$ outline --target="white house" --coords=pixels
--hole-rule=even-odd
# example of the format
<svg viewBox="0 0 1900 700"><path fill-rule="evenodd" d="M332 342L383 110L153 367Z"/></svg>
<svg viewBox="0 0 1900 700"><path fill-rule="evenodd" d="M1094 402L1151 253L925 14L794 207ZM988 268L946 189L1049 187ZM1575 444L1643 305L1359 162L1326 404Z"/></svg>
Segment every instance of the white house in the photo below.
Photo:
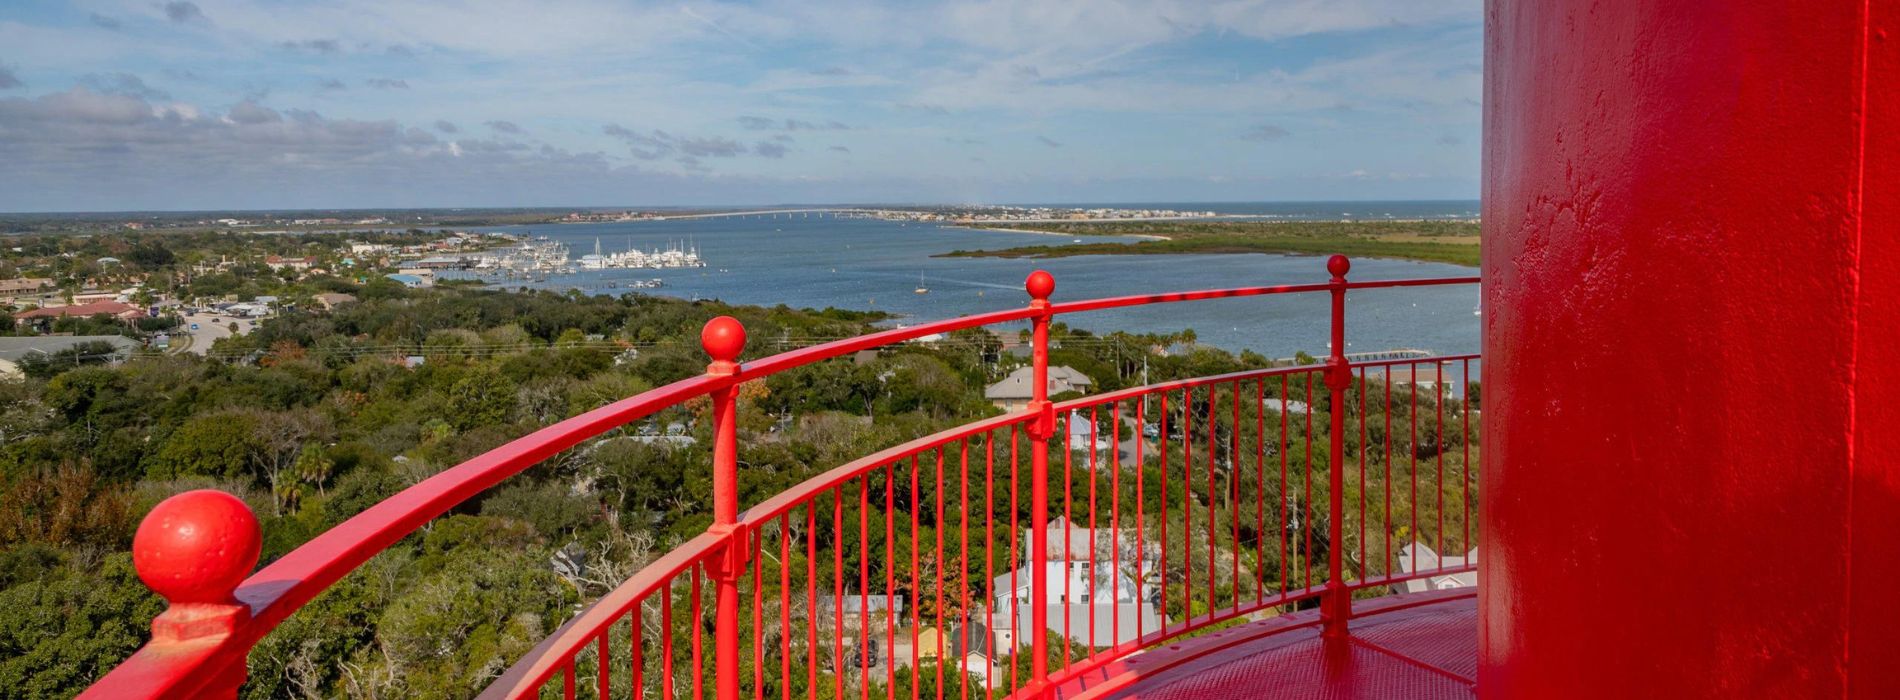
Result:
<svg viewBox="0 0 1900 700"><path fill-rule="evenodd" d="M985 398L1007 411L1022 410L1032 398L1034 384L1033 367L1022 367L1012 372L999 382L989 385L985 390ZM1047 393L1052 396L1067 391L1088 392L1093 384L1091 379L1078 371L1066 366L1048 367Z"/></svg>
<svg viewBox="0 0 1900 700"><path fill-rule="evenodd" d="M1456 568L1478 564L1478 551L1475 547L1463 556L1444 557L1423 543L1413 542L1400 549L1397 556L1397 564L1400 572L1405 574L1447 568ZM1411 579L1395 586L1399 592L1417 593L1432 590L1444 590L1477 586L1476 572L1464 572L1452 574Z"/></svg>
<svg viewBox="0 0 1900 700"><path fill-rule="evenodd" d="M1084 417L1080 412L1070 412L1067 418L1068 445L1071 451L1083 452L1092 451L1105 453L1115 447L1109 426L1103 426L1098 429L1094 421Z"/></svg>
<svg viewBox="0 0 1900 700"><path fill-rule="evenodd" d="M1134 641L1140 633L1158 629L1161 621L1157 607L1158 590L1153 582L1160 580L1158 542L1136 543L1131 527L1120 530L1079 527L1060 517L1047 524L1047 592L1040 603L1047 606L1048 628L1084 645L1090 643L1093 622L1093 641L1098 647ZM991 583L990 610L994 610L995 624L990 630L989 649L971 649L977 652L1007 653L1032 634L1032 617L1031 564L995 577ZM973 613L973 620L988 626L989 611ZM1024 557L1029 551L1031 531L1022 531ZM1012 603L1016 606L1016 620L1013 627L1008 620ZM1143 580L1136 580L1137 558ZM1118 549L1120 569L1116 568ZM972 640L975 645L987 640Z"/></svg>

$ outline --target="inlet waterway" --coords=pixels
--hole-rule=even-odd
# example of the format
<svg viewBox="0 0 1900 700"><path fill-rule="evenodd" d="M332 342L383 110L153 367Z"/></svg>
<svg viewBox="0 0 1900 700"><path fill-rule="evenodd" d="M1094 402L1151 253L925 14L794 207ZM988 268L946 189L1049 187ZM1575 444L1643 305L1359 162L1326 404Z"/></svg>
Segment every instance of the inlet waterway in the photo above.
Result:
<svg viewBox="0 0 1900 700"><path fill-rule="evenodd" d="M497 285L581 290L593 294L623 294L632 280L662 279L664 287L643 292L683 298L716 299L736 304L877 310L897 315L896 323L912 323L1009 308L1026 302L1021 282L1033 269L1048 269L1057 281L1056 301L1200 289L1322 282L1327 279L1322 257L1260 254L1160 255L1092 255L1050 259L942 258L933 256L954 250L1072 243L1072 237L970 229L938 224L871 219L781 215L776 218L727 218L497 227L480 229L546 237L568 244L576 256L593 252L596 239L603 251L695 246L708 266L688 269L611 269L552 275L539 282L505 281ZM1329 302L1325 294L1302 294L1131 307L1066 316L1063 322L1093 331L1172 332L1192 328L1201 342L1232 350L1253 350L1280 359L1301 352L1322 356L1327 350ZM1354 291L1348 297L1348 353L1413 348L1448 354L1479 351L1478 288L1462 285ZM1330 203L1234 205L1171 204L1135 205L1204 210L1286 219L1383 218L1381 212L1399 211L1398 218L1469 216L1476 202ZM1357 259L1350 276L1358 280L1476 275L1472 267L1400 260Z"/></svg>

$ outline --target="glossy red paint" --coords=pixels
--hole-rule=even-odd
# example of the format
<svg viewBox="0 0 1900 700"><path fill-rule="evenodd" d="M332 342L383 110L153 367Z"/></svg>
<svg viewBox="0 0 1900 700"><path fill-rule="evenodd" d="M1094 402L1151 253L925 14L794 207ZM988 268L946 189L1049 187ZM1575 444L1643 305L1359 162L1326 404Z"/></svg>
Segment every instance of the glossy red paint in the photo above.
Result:
<svg viewBox="0 0 1900 700"><path fill-rule="evenodd" d="M1329 538L1327 591L1322 600L1323 633L1329 637L1344 637L1349 633L1348 622L1352 616L1352 603L1343 568L1344 547L1345 491L1344 447L1346 410L1344 399L1351 380L1351 369L1345 356L1347 274L1350 270L1350 261L1345 255L1332 255L1326 263L1331 277L1331 313L1328 367L1326 375L1329 407L1328 497L1329 501L1328 534Z"/></svg>
<svg viewBox="0 0 1900 700"><path fill-rule="evenodd" d="M168 498L152 509L134 534L132 557L138 573L147 586L174 604L235 604L234 590L255 566L262 547L258 520L246 504L235 496L216 490L194 490Z"/></svg>
<svg viewBox="0 0 1900 700"><path fill-rule="evenodd" d="M1855 303L1855 384L1853 454L1849 528L1852 533L1847 658L1853 660L1848 681L1849 695L1856 698L1900 698L1900 624L1900 597L1892 596L1892 582L1900 579L1900 557L1894 554L1900 539L1900 401L1900 345L1894 344L1890 330L1900 328L1900 207L1900 128L1900 57L1894 32L1900 31L1900 4L1886 1L1867 4L1863 94L1861 141L1860 211L1856 268L1858 294Z"/></svg>
<svg viewBox="0 0 1900 700"><path fill-rule="evenodd" d="M1889 330L1896 327L1895 85L1894 3L1489 1L1487 10L1484 181L1485 455L1479 688L1498 697L1900 697L1900 607L1890 590L1900 566L1900 437L1894 404L1900 371Z"/></svg>
<svg viewBox="0 0 1900 700"><path fill-rule="evenodd" d="M723 538L721 555L708 563L709 572L715 581L715 697L719 700L739 700L739 602L738 579L744 573L750 551L745 529L738 525L737 406L737 384L715 390L711 395L713 428L712 501L712 524L710 532ZM729 316L720 316L709 321L701 331L702 348L712 360L706 371L709 376L731 376L739 370L738 362L746 341L746 330L738 320ZM602 685L606 686L609 676L603 675ZM605 663L601 674L607 674Z"/></svg>
<svg viewBox="0 0 1900 700"><path fill-rule="evenodd" d="M1031 442L1031 515L1030 555L1032 563L1049 561L1047 543L1047 514L1049 510L1048 476L1048 441L1054 433L1054 413L1048 398L1049 327L1052 316L1049 299L1056 287L1052 275L1044 270L1036 270L1026 279L1025 289L1031 298L1030 308L1039 312L1032 320L1032 399L1026 409L1033 417L1028 432ZM1048 584L1046 566L1032 566L1030 570L1031 630L1048 630L1047 617ZM1039 697L1045 688L1049 676L1046 634L1034 634L1031 639L1031 670L1025 693L1029 697Z"/></svg>

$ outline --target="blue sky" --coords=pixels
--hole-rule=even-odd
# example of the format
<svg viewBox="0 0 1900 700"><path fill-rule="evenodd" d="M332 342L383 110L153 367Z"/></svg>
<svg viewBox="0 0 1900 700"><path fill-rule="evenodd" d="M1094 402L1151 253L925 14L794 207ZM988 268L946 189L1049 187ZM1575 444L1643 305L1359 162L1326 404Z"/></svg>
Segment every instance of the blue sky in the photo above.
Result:
<svg viewBox="0 0 1900 700"><path fill-rule="evenodd" d="M603 0L72 0L8 0L0 10L0 211L449 206L687 205L810 202L1186 201L1475 198L1478 192L1481 19L1478 0L992 0L886 3L851 0L650 3Z"/></svg>

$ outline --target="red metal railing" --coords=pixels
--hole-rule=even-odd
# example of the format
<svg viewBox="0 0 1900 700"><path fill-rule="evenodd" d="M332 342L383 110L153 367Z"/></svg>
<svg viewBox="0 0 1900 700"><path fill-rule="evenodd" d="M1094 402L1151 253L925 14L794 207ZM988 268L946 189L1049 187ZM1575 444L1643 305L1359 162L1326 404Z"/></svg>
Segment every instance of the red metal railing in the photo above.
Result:
<svg viewBox="0 0 1900 700"><path fill-rule="evenodd" d="M1472 548L1476 418L1464 395L1475 355L1352 363L1345 355L1345 297L1348 290L1477 283L1474 277L1348 283L1346 258L1333 257L1330 282L1050 303L1054 280L1040 270L1028 279L1030 306L861 336L740 363L745 329L723 316L706 325L701 342L713 359L705 375L655 389L539 431L406 489L248 577L257 555L257 522L227 495L197 491L166 501L141 526L133 547L140 575L173 604L154 624L154 639L81 697L231 697L243 681L245 654L275 625L344 574L455 504L563 449L686 400L709 395L713 408L713 525L587 607L496 680L483 697L576 696L584 685L597 697L846 698L1032 697L1111 661L1185 635L1318 601L1325 634L1346 635L1353 593L1474 570L1464 557L1422 568L1419 544L1460 555ZM1033 398L1027 409L908 442L841 466L742 511L738 499L737 389L741 383L828 358L938 333L1023 319L1032 323ZM1317 291L1332 295L1331 351L1324 364L1264 369L1150 385L1053 404L1048 397L1049 324L1059 314L1135 305Z"/></svg>

